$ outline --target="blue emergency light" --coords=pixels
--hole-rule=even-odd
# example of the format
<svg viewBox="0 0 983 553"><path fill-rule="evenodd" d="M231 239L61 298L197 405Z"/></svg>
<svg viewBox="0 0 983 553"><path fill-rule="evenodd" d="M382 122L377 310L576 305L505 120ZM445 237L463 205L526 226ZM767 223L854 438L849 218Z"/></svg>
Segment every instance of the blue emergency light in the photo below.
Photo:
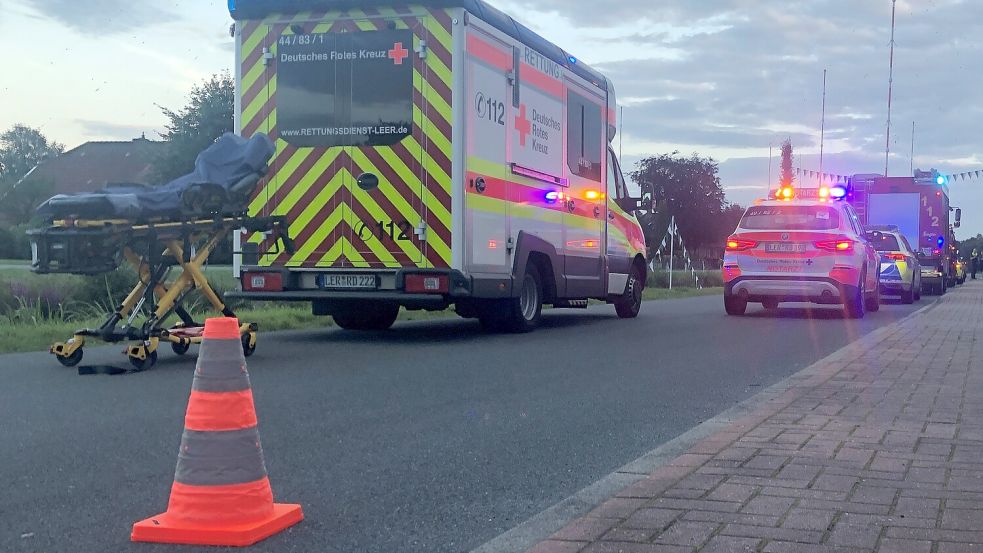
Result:
<svg viewBox="0 0 983 553"><path fill-rule="evenodd" d="M829 189L830 196L834 199L839 200L845 198L848 194L848 190L846 186L842 185L835 185Z"/></svg>
<svg viewBox="0 0 983 553"><path fill-rule="evenodd" d="M556 202L560 197L560 193L555 191L550 191L545 194L545 199L547 203L552 204Z"/></svg>
<svg viewBox="0 0 983 553"><path fill-rule="evenodd" d="M945 237L943 236L939 236L937 242L938 246L940 249L944 246L945 242Z"/></svg>
<svg viewBox="0 0 983 553"><path fill-rule="evenodd" d="M942 186L946 184L946 179L943 175L939 175L936 179L936 183L940 186Z"/></svg>

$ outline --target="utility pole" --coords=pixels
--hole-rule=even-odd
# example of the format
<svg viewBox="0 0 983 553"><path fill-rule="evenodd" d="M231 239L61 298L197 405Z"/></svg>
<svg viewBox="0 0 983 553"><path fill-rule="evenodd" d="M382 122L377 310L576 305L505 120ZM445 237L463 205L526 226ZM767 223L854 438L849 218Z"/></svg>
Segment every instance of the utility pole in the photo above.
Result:
<svg viewBox="0 0 983 553"><path fill-rule="evenodd" d="M823 165L824 143L825 110L826 100L826 82L827 70L824 68L823 79L822 112L821 125L821 132L820 155L819 165L820 181L820 186L824 186L823 177Z"/></svg>
<svg viewBox="0 0 983 553"><path fill-rule="evenodd" d="M910 162L910 171L912 176L914 176L913 167L914 146L915 136L915 121L913 121L912 124L911 147Z"/></svg>
<svg viewBox="0 0 983 553"><path fill-rule="evenodd" d="M891 121L891 109L893 89L893 64L895 41L895 28L896 4L897 0L892 0L892 14L891 31L890 54L888 102L888 109L886 135L885 177L889 176L890 137Z"/></svg>

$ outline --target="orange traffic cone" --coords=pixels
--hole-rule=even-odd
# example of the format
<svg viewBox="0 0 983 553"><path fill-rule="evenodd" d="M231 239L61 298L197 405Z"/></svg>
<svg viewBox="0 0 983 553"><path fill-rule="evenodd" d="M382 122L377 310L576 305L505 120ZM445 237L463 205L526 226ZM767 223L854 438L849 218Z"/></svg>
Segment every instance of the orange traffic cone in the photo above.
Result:
<svg viewBox="0 0 983 553"><path fill-rule="evenodd" d="M207 320L187 411L173 486L166 512L133 524L131 541L224 546L249 546L301 521L304 517L300 505L274 504L259 437L254 402L242 347L238 320L234 318L216 318Z"/></svg>

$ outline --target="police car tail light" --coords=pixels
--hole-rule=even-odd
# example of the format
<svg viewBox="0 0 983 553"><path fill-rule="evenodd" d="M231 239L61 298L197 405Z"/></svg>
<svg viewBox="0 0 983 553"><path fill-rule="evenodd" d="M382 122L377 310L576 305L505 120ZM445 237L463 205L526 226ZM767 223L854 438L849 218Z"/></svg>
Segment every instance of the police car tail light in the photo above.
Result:
<svg viewBox="0 0 983 553"><path fill-rule="evenodd" d="M884 257L890 260L895 261L903 261L907 258L904 254L898 253L889 253L884 255Z"/></svg>
<svg viewBox="0 0 983 553"><path fill-rule="evenodd" d="M737 237L729 237L725 246L727 251L746 251L758 246L758 242L749 240L741 239Z"/></svg>
<svg viewBox="0 0 983 553"><path fill-rule="evenodd" d="M820 241L815 243L815 247L821 250L840 253L845 252L852 251L855 243L853 240L845 239L834 240Z"/></svg>

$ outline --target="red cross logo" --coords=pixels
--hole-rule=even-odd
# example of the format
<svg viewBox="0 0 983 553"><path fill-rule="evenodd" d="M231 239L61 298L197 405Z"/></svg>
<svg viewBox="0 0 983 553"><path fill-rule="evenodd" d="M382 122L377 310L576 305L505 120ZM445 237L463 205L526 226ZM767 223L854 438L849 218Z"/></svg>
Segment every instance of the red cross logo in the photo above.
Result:
<svg viewBox="0 0 983 553"><path fill-rule="evenodd" d="M532 126L526 115L526 104L521 104L518 116L515 119L515 128L520 134L520 146L526 146L526 139L532 130Z"/></svg>
<svg viewBox="0 0 983 553"><path fill-rule="evenodd" d="M404 59L409 56L409 51L403 47L402 42L397 42L392 49L388 51L388 57L393 60L395 65L402 65Z"/></svg>

